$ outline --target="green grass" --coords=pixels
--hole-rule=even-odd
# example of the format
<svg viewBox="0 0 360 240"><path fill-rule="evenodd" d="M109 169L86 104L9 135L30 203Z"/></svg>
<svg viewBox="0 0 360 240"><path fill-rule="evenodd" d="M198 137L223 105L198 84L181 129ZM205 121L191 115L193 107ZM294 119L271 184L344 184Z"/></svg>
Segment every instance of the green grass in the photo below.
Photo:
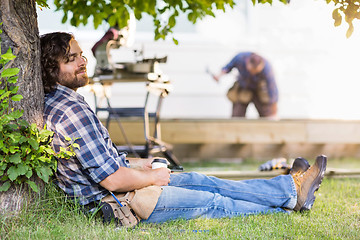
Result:
<svg viewBox="0 0 360 240"><path fill-rule="evenodd" d="M10 218L0 217L0 239L132 239L255 239L360 239L360 178L347 178L333 179L325 178L320 189L316 194L317 198L313 208L310 212L303 214L298 213L262 215L221 219L197 219L188 221L180 220L159 224L140 224L134 229L117 228L114 224L104 225L99 216L87 216L82 213L79 206L72 203L52 185L48 185L40 199L16 217Z"/></svg>

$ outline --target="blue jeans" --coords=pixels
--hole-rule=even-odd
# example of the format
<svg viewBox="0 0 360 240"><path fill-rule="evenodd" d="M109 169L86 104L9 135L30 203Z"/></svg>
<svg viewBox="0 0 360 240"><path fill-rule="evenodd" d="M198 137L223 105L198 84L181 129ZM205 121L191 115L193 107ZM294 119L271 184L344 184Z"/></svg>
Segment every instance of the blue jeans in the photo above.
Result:
<svg viewBox="0 0 360 240"><path fill-rule="evenodd" d="M291 209L295 207L297 200L297 195L295 185L291 175L281 175L271 179L257 179L237 181L221 179L193 172L189 173L172 174L169 186L164 186L163 191L153 212L145 222L154 222L159 223L169 220L180 219L191 219L200 217L209 218L217 218L239 216L243 216L251 214L282 212L287 212L284 208Z"/></svg>

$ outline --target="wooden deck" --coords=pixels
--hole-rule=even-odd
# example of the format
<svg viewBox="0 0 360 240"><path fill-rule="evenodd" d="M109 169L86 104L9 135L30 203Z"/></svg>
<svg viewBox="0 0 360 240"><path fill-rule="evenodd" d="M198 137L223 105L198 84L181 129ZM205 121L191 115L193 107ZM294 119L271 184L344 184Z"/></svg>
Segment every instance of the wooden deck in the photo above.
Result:
<svg viewBox="0 0 360 240"><path fill-rule="evenodd" d="M314 157L313 154L324 154L335 157L360 157L360 121L340 120L277 120L279 121L265 120L225 119L165 119L161 121L161 134L162 140L174 145L174 151L186 158L197 157L221 157L226 158L235 157L253 157L257 158L286 157L296 157L300 155ZM124 119L121 122L129 140L133 144L140 144L144 143L143 125L142 121L130 119ZM126 143L115 119L110 122L109 132L112 139L117 145L122 145ZM193 155L183 152L193 151Z"/></svg>
<svg viewBox="0 0 360 240"><path fill-rule="evenodd" d="M248 120L226 119L167 119L161 121L161 136L164 141L174 144L209 144L213 143L228 144L250 144L259 143L263 144L306 143L318 144L335 143L360 144L360 121L330 120L280 120L276 121L266 120ZM129 139L134 143L139 143L143 142L143 121L126 119L121 121ZM115 143L120 144L125 142L116 121L112 120L109 127L111 137Z"/></svg>

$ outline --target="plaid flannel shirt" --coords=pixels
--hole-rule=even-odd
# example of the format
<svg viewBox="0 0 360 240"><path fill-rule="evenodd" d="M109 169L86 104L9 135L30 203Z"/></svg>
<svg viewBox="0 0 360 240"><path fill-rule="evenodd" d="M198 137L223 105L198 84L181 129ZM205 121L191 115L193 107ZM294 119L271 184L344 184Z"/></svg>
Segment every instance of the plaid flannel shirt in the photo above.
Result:
<svg viewBox="0 0 360 240"><path fill-rule="evenodd" d="M82 206L93 201L99 200L108 194L107 190L100 186L100 182L113 173L118 170L120 166L129 167L125 158L125 154L119 155L110 138L107 130L100 121L81 95L66 87L58 85L56 90L46 95L45 100L44 121L48 129L54 132L53 147L57 153L61 147L66 148L70 143L64 138L69 137L79 144L80 149L75 149L76 156L69 159L58 159L58 164L56 176L56 184L70 196L77 199Z"/></svg>

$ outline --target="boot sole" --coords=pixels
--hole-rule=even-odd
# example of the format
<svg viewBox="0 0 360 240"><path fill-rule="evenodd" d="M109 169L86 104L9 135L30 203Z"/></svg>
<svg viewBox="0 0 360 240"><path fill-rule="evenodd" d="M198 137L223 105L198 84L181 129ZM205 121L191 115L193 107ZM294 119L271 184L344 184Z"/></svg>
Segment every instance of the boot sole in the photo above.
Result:
<svg viewBox="0 0 360 240"><path fill-rule="evenodd" d="M308 193L307 198L303 206L301 207L300 212L302 212L310 210L312 207L316 197L315 197L314 193L318 190L322 182L326 169L327 161L327 157L323 155L317 157L316 162L320 162L322 163L318 164L320 168L319 174L318 175L313 182Z"/></svg>

